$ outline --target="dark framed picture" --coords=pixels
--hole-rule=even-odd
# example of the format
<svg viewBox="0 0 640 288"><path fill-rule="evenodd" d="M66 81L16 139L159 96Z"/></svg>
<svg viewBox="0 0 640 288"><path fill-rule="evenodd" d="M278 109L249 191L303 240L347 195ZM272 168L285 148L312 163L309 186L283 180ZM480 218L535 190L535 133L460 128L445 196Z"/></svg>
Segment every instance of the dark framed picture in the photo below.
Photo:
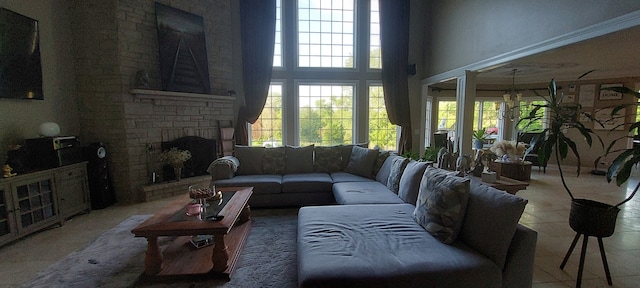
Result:
<svg viewBox="0 0 640 288"><path fill-rule="evenodd" d="M43 100L41 57L39 43L39 26L38 21L28 17L0 7L0 98L18 98Z"/></svg>
<svg viewBox="0 0 640 288"><path fill-rule="evenodd" d="M155 2L155 4L158 38L160 71L162 84L162 90L168 91L210 94L210 85L203 17Z"/></svg>
<svg viewBox="0 0 640 288"><path fill-rule="evenodd" d="M619 100L623 98L623 94L622 93L611 90L606 89L606 88L619 87L623 87L623 84L602 84L600 87L599 100Z"/></svg>

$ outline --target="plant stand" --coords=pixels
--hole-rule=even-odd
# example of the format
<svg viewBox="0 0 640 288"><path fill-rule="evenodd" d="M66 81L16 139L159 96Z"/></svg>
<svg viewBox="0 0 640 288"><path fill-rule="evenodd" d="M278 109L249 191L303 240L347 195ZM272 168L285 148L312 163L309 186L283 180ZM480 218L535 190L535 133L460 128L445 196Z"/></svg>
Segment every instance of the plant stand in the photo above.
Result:
<svg viewBox="0 0 640 288"><path fill-rule="evenodd" d="M611 286L612 282L604 248L602 238L608 237L613 234L619 208L607 204L585 199L574 199L571 204L571 208L569 222L572 229L577 232L559 269L564 269L564 268L578 241L581 235L584 235L576 284L576 287L581 287L581 280L584 266L584 262L589 236L596 237L598 240L600 252L608 284Z"/></svg>

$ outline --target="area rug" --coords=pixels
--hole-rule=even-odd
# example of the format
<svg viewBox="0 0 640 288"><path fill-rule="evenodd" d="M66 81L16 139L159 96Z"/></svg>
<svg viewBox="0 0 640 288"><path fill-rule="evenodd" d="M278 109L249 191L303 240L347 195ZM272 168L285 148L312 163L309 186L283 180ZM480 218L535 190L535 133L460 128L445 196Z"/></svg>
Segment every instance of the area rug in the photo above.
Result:
<svg viewBox="0 0 640 288"><path fill-rule="evenodd" d="M144 268L144 254L146 247L146 238L135 238L129 231L151 216L149 215L134 215L103 234L81 250L72 253L37 274L25 287L138 287L134 284ZM263 212L253 218L253 226L239 260L238 265L229 282L218 279L187 283L183 282L164 284L145 285L140 287L187 287L191 288L206 287L297 287L296 248L297 213L275 211L275 213Z"/></svg>

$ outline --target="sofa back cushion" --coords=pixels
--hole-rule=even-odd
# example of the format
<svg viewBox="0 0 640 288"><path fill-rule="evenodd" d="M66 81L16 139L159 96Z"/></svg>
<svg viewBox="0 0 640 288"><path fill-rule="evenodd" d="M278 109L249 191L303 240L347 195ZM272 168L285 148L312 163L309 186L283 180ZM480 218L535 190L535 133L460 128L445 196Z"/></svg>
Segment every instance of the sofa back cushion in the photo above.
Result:
<svg viewBox="0 0 640 288"><path fill-rule="evenodd" d="M342 162L342 166L341 170L345 171L344 170L348 164L352 151L353 146L358 146L363 148L367 148L368 147L368 143L360 143L358 144L354 144L342 145L342 156L341 154Z"/></svg>
<svg viewBox="0 0 640 288"><path fill-rule="evenodd" d="M419 194L413 215L416 221L432 235L443 243L450 244L456 240L460 232L466 211L470 187L470 179L453 176L438 168L428 167L424 173L420 183Z"/></svg>
<svg viewBox="0 0 640 288"><path fill-rule="evenodd" d="M395 159L399 159L404 157L394 154L392 154L384 160L378 172L375 176L375 179L379 182L385 185L387 184L390 172L391 172L391 166L392 166Z"/></svg>
<svg viewBox="0 0 640 288"><path fill-rule="evenodd" d="M505 259L520 218L527 203L527 200L515 195L510 194L482 184L474 181L471 185L466 213L460 235L461 240L496 263L501 269L504 267Z"/></svg>
<svg viewBox="0 0 640 288"><path fill-rule="evenodd" d="M404 170L400 179L399 186L398 195L404 202L409 204L416 205L416 200L418 196L420 185L421 180L427 166L427 162L419 162L414 160L410 160L407 164Z"/></svg>
<svg viewBox="0 0 640 288"><path fill-rule="evenodd" d="M262 169L262 164L264 153L265 148L261 147L235 146L235 156L238 160L239 164L237 172L237 175L248 175L263 174Z"/></svg>
<svg viewBox="0 0 640 288"><path fill-rule="evenodd" d="M372 178L375 178L382 167L385 161L392 153L392 151L379 151L378 155L375 162L374 163L372 174Z"/></svg>
<svg viewBox="0 0 640 288"><path fill-rule="evenodd" d="M406 166L410 159L401 157L393 160L393 161L386 185L388 189L397 194L398 194L399 190L399 184L404 170Z"/></svg>
<svg viewBox="0 0 640 288"><path fill-rule="evenodd" d="M313 168L315 172L328 173L332 173L342 171L342 145L336 146L326 146L328 147L319 146L315 147L314 156Z"/></svg>
<svg viewBox="0 0 640 288"><path fill-rule="evenodd" d="M369 149L358 146L353 146L349 161L347 165L344 170L346 172L363 177L372 178L372 172L373 166L379 154L378 150Z"/></svg>
<svg viewBox="0 0 640 288"><path fill-rule="evenodd" d="M263 160L263 165L262 169L264 174L275 175L283 175L285 171L285 147L276 147L272 148L265 148Z"/></svg>
<svg viewBox="0 0 640 288"><path fill-rule="evenodd" d="M286 158L285 171L286 174L313 173L313 158L314 144L309 146L300 147L290 146L286 146L285 149Z"/></svg>

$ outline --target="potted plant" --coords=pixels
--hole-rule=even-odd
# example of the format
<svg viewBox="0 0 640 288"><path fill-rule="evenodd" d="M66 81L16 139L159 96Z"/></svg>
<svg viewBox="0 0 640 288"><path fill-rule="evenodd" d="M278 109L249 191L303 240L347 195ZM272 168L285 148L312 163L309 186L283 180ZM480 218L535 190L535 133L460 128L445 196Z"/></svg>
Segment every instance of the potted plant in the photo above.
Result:
<svg viewBox="0 0 640 288"><path fill-rule="evenodd" d="M535 147L539 147L537 153L539 161L544 167L554 154L563 186L571 199L571 206L569 218L570 227L577 233L560 267L563 269L580 236L584 235L583 247L587 242L586 237L593 236L598 238L608 283L612 285L611 279L602 242L602 238L611 236L614 232L616 219L619 211L618 207L631 199L640 187L640 183L631 195L621 202L615 205L608 204L592 200L575 198L565 180L562 162L568 155L570 150L577 160L577 175L580 175L580 156L575 142L569 137L568 130L577 130L590 148L595 137L604 148L604 144L601 138L591 130L577 120L577 110L562 105L563 94L558 95L556 83L553 78L548 85L549 96L543 96L535 91L533 92L544 99L544 105L532 104L534 107L528 115L519 120L518 125L522 122L526 123L525 129L534 122L543 120L544 115L536 113L544 108L550 115L550 126L537 135L533 137L526 153ZM607 180L610 181L617 174L616 184L620 185L628 180L632 166L640 161L640 148L626 149L613 161L607 173ZM580 287L584 261L584 251L580 263L576 287ZM630 127L630 131L640 127L640 123L635 123ZM607 153L613 152L611 148L617 139L607 147ZM620 106L613 110L612 114L625 107ZM589 71L577 79L581 78L594 71ZM595 121L589 114L584 115ZM639 93L634 93L637 98Z"/></svg>
<svg viewBox="0 0 640 288"><path fill-rule="evenodd" d="M486 128L482 128L482 129L475 130L473 133L473 137L474 141L473 144L473 148L477 150L481 150L482 149L486 139L489 134L487 133Z"/></svg>

